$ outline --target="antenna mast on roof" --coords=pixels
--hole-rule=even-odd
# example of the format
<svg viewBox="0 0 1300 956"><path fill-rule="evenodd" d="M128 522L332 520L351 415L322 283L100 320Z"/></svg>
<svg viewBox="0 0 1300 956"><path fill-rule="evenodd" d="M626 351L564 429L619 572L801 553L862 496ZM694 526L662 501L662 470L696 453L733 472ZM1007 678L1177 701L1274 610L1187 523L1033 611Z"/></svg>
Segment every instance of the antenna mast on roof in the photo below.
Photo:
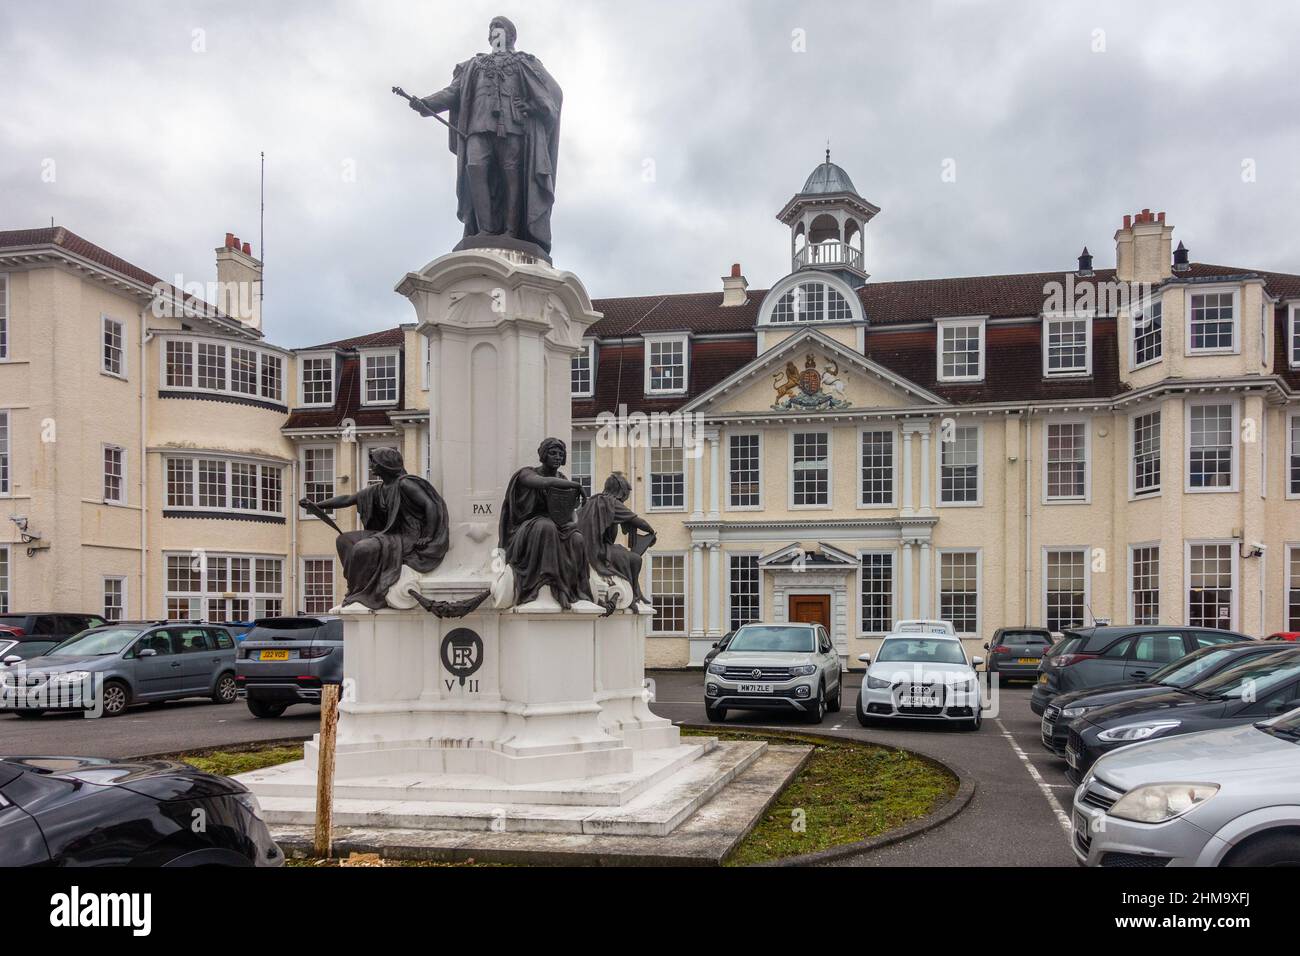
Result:
<svg viewBox="0 0 1300 956"><path fill-rule="evenodd" d="M262 275L262 280L259 286L259 303L264 298L265 270L264 227L265 205L265 153L263 149L260 153L260 200L259 223L259 258L263 264Z"/></svg>

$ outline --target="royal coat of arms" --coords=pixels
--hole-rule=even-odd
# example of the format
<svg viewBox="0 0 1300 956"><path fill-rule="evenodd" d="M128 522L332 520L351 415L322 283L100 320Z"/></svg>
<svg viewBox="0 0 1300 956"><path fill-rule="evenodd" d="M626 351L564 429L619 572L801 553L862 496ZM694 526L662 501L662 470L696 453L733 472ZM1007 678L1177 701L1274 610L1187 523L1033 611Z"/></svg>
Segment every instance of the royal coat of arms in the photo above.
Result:
<svg viewBox="0 0 1300 956"><path fill-rule="evenodd" d="M851 405L844 397L844 382L840 379L838 365L833 360L819 369L814 355L810 353L806 356L804 369L800 371L793 361L787 362L784 371L774 374L773 385L777 397L771 408L780 410L840 409Z"/></svg>

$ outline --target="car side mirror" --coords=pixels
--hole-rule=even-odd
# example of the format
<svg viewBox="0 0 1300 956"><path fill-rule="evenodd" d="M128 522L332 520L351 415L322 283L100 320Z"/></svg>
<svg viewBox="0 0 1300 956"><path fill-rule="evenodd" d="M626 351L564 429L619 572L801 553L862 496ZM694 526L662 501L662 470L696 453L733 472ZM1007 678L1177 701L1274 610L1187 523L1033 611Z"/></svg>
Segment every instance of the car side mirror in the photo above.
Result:
<svg viewBox="0 0 1300 956"><path fill-rule="evenodd" d="M22 662L23 658L17 655L9 655L3 659L3 664L10 665Z"/></svg>
<svg viewBox="0 0 1300 956"><path fill-rule="evenodd" d="M858 656L858 661L866 663L870 663L872 658L871 654L867 653L863 653Z"/></svg>
<svg viewBox="0 0 1300 956"><path fill-rule="evenodd" d="M152 648L144 648L136 652L137 658L143 658L156 656L157 654L156 650Z"/></svg>
<svg viewBox="0 0 1300 956"><path fill-rule="evenodd" d="M714 649L716 649L720 647L720 643L719 642L715 642L710 646Z"/></svg>
<svg viewBox="0 0 1300 956"><path fill-rule="evenodd" d="M985 650L989 650L990 649L990 645L987 641L982 645Z"/></svg>
<svg viewBox="0 0 1300 956"><path fill-rule="evenodd" d="M971 658L972 662L972 667L978 667L984 663L984 658L980 656L975 656Z"/></svg>

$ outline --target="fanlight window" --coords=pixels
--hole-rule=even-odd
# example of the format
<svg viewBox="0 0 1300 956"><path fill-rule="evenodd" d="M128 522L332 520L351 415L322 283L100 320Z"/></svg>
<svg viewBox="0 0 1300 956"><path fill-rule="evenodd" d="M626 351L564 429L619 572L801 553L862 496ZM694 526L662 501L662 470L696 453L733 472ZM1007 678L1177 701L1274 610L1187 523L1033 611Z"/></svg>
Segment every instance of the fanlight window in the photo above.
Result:
<svg viewBox="0 0 1300 956"><path fill-rule="evenodd" d="M797 284L782 295L773 309L770 319L772 324L810 321L847 321L853 318L850 304L839 291L822 282L810 281Z"/></svg>

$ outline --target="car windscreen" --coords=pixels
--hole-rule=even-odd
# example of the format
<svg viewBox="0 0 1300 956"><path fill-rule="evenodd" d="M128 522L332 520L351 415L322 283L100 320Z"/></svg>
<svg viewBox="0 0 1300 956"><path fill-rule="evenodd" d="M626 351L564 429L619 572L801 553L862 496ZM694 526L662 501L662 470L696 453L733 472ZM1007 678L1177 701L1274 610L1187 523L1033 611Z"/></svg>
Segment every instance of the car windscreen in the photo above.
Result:
<svg viewBox="0 0 1300 956"><path fill-rule="evenodd" d="M967 663L963 649L959 642L952 640L935 640L923 638L890 638L883 642L875 658L878 663L902 662L915 663L963 664Z"/></svg>
<svg viewBox="0 0 1300 956"><path fill-rule="evenodd" d="M38 657L43 656L58 645L58 641L43 640L39 641L22 641L15 644L4 652L4 657L16 656L24 660L28 660Z"/></svg>
<svg viewBox="0 0 1300 956"><path fill-rule="evenodd" d="M1164 665L1149 676L1148 681L1176 687L1186 687L1197 681L1205 672L1219 668L1228 659L1236 656L1236 652L1220 647L1211 646L1202 648Z"/></svg>
<svg viewBox="0 0 1300 956"><path fill-rule="evenodd" d="M89 656L115 654L125 649L140 633L140 628L105 628L83 632L68 639L48 652L48 656Z"/></svg>
<svg viewBox="0 0 1300 956"><path fill-rule="evenodd" d="M744 626L738 630L726 650L741 652L777 652L810 653L815 651L816 641L812 629L807 627L756 626Z"/></svg>
<svg viewBox="0 0 1300 956"><path fill-rule="evenodd" d="M1255 724L1257 728L1266 732L1293 742L1300 742L1300 709L1290 711L1277 719L1266 723Z"/></svg>
<svg viewBox="0 0 1300 956"><path fill-rule="evenodd" d="M1196 693L1214 698L1237 699L1248 693L1257 695L1268 690L1279 682L1300 676L1300 655L1290 650L1253 658L1240 664L1228 667L1223 671L1191 684L1187 688Z"/></svg>

